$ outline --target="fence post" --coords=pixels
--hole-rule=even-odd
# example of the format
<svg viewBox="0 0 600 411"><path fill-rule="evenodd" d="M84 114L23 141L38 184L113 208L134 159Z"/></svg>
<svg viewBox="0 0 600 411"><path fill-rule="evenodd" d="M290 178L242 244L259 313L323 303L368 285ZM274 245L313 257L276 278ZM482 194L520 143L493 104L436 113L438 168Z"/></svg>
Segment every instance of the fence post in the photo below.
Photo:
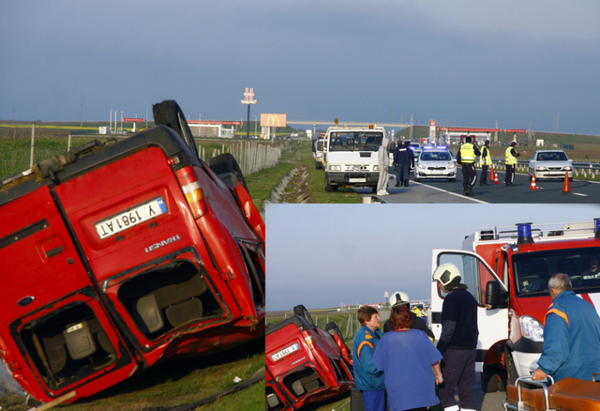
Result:
<svg viewBox="0 0 600 411"><path fill-rule="evenodd" d="M34 163L34 157L35 137L35 122L32 123L31 139L31 143L30 162L30 168L32 168Z"/></svg>

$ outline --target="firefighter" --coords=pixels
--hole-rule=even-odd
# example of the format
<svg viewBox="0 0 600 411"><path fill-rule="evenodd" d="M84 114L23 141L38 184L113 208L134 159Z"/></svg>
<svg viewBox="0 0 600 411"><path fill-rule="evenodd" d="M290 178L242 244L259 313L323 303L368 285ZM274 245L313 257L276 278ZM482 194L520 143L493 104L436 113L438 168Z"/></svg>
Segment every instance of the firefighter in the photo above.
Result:
<svg viewBox="0 0 600 411"><path fill-rule="evenodd" d="M412 321L411 329L419 329L425 332L428 336L433 343L435 338L434 335L427 325L426 321L422 318L415 312L410 312L410 314ZM406 293L397 291L390 298L390 303L392 308L398 306L406 305L410 306L410 298ZM388 332L392 330L389 320L384 323L384 332Z"/></svg>
<svg viewBox="0 0 600 411"><path fill-rule="evenodd" d="M457 388L463 411L475 411L475 405L473 391L473 386L475 382L475 364L478 335L477 316L477 302L466 285L461 283L461 273L455 265L450 263L446 263L439 266L433 273L433 281L437 282L438 289L446 293L442 308L442 331L437 347L443 357L441 368L445 381L439 388L439 397L445 411L455 411L459 410L453 391Z"/></svg>
<svg viewBox="0 0 600 411"><path fill-rule="evenodd" d="M480 186L488 186L488 168L492 163L491 155L489 149L490 141L486 140L484 146L481 151L481 158L480 163L482 167L481 175L480 180Z"/></svg>
<svg viewBox="0 0 600 411"><path fill-rule="evenodd" d="M475 184L476 180L476 172L474 164L476 160L476 157L482 155L476 146L472 144L470 135L465 138L465 143L461 145L460 149L457 154L457 163L462 165L463 183L463 195L468 196L473 196L472 188Z"/></svg>
<svg viewBox="0 0 600 411"><path fill-rule="evenodd" d="M506 174L505 177L505 186L516 186L513 183L515 171L515 167L518 162L517 157L521 156L521 153L516 153L515 146L518 144L514 140L506 150L505 155Z"/></svg>

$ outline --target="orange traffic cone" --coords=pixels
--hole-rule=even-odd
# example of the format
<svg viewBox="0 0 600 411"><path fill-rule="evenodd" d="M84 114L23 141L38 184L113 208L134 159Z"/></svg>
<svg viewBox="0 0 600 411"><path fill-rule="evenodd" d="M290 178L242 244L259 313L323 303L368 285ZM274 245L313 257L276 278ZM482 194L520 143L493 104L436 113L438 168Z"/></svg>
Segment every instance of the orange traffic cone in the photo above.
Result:
<svg viewBox="0 0 600 411"><path fill-rule="evenodd" d="M494 169L493 165L492 163L491 169L492 175L493 173L493 184L499 184L498 178L498 174L497 173Z"/></svg>
<svg viewBox="0 0 600 411"><path fill-rule="evenodd" d="M536 190L539 188L536 186L535 175L534 173L531 178L531 183L530 190Z"/></svg>
<svg viewBox="0 0 600 411"><path fill-rule="evenodd" d="M570 194L570 185L569 181L568 172L565 172L565 177L564 181L562 194Z"/></svg>

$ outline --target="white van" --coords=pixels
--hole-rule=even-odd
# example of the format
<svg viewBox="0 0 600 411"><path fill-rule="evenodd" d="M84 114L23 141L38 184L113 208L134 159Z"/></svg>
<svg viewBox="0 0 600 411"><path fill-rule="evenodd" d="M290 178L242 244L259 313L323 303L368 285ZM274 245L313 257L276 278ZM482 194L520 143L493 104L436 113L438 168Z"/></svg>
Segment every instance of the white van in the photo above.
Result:
<svg viewBox="0 0 600 411"><path fill-rule="evenodd" d="M336 191L339 187L354 186L371 187L373 193L376 193L379 176L378 157L377 153L386 131L383 127L370 126L368 127L330 127L325 135L324 160L327 192Z"/></svg>

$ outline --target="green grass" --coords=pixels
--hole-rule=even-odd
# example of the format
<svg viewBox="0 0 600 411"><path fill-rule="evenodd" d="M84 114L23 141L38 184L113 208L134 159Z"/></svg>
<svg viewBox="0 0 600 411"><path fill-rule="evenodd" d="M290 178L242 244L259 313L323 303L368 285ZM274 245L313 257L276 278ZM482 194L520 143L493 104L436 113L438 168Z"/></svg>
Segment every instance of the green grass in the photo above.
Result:
<svg viewBox="0 0 600 411"><path fill-rule="evenodd" d="M137 411L166 409L182 405L195 403L236 385L233 380L236 376L244 380L250 379L253 374L264 367L264 341L258 341L253 343L244 345L229 351L207 356L169 361L157 365L128 380L122 382L89 398L70 404L60 405L57 409L68 411L94 411L117 410ZM226 410L231 411L264 410L264 380L257 383L231 394L201 408L203 410ZM12 397L11 402L4 405L3 410L16 411L23 409L23 402L17 404Z"/></svg>

